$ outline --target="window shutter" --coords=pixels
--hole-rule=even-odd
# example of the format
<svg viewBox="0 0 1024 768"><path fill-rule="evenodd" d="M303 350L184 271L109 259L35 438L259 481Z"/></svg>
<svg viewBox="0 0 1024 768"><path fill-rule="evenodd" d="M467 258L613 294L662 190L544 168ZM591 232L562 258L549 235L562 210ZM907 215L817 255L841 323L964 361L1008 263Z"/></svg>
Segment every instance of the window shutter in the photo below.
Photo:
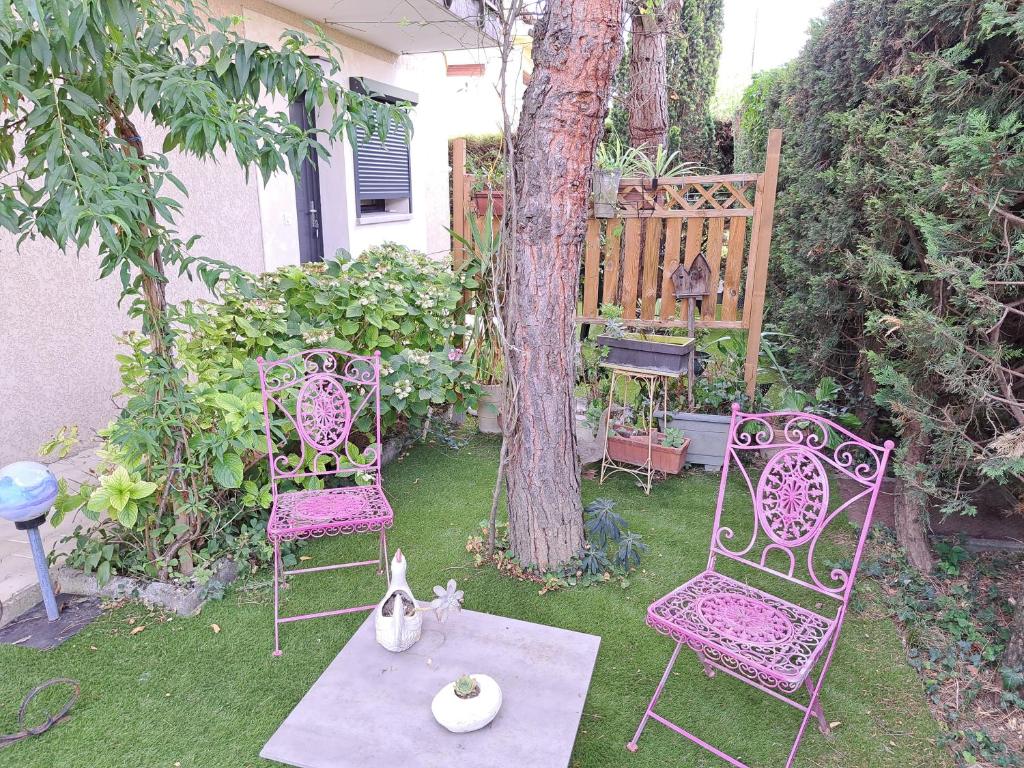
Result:
<svg viewBox="0 0 1024 768"><path fill-rule="evenodd" d="M356 193L358 200L391 199L411 198L410 163L409 146L404 129L400 125L392 124L383 143L376 133L368 135L363 127L357 126L356 130L357 142L354 148Z"/></svg>

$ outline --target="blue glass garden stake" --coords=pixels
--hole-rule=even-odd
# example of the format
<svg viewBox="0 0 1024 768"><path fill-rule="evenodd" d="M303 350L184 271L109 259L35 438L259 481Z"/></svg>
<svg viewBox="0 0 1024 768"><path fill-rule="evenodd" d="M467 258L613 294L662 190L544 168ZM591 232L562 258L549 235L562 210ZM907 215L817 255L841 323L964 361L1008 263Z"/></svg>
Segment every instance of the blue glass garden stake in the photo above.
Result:
<svg viewBox="0 0 1024 768"><path fill-rule="evenodd" d="M46 513L52 506L58 495L58 484L56 478L44 465L33 462L21 461L0 468L0 517L13 522L18 530L26 530L29 539L47 617L52 622L60 617L48 570L39 528L46 520Z"/></svg>

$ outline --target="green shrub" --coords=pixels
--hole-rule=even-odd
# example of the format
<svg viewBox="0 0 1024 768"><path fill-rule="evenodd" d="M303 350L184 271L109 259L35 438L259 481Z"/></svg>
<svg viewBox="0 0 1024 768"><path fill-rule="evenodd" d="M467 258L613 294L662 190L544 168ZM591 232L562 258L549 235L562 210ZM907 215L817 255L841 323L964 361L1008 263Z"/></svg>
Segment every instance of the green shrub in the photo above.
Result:
<svg viewBox="0 0 1024 768"><path fill-rule="evenodd" d="M784 69L759 76L744 98L736 169L751 171L762 156L768 127L785 130L765 318L792 337L799 353L791 358L798 385L810 391L822 376L830 376L848 393L867 436L880 440L899 432L905 436L895 467L908 497L922 514L928 504L948 513L973 513L976 500L994 481L1024 499L1024 324L1021 320L1024 274L1024 9L1012 1L837 0L814 28L804 51Z"/></svg>
<svg viewBox="0 0 1024 768"><path fill-rule="evenodd" d="M207 576L210 562L228 552L255 561L266 560L271 552L264 536L270 498L262 408L256 357L275 359L316 346L367 354L378 349L382 352L382 427L384 436L422 429L432 407L472 403L473 387L470 366L451 345L457 329L451 321L463 287L448 265L394 244L384 244L353 258L345 256L327 263L288 267L264 275L236 274L219 291L221 301L184 302L176 312L176 357L184 384L179 395L153 396L164 379L153 371L146 338L136 333L125 337L127 351L119 356L125 402L121 415L104 430L100 483L60 497L56 520L77 507L100 525L88 535L79 534L68 563L108 578L112 572L128 572L161 579ZM373 419L369 414L357 423L350 439L357 454L375 442ZM161 465L156 446L181 434L172 466ZM322 487L320 478L304 478L298 485L308 488Z"/></svg>

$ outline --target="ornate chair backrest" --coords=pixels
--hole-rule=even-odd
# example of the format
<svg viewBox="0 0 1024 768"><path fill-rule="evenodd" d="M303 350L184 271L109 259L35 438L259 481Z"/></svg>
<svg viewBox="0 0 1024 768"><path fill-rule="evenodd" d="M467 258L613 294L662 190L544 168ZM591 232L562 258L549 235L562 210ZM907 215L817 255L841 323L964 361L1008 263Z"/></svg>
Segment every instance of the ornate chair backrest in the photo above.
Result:
<svg viewBox="0 0 1024 768"><path fill-rule="evenodd" d="M380 392L380 352L367 357L329 349L312 349L272 361L258 358L268 455L273 493L276 499L280 480L319 476L344 476L362 472L371 473L379 486L381 461ZM374 442L360 449L351 440L357 434L375 436Z"/></svg>
<svg viewBox="0 0 1024 768"><path fill-rule="evenodd" d="M745 414L734 404L714 523L708 567L712 571L721 556L835 599L844 609L848 602L893 443L889 440L882 446L873 445L827 419L807 413L787 412ZM841 553L851 559L837 562L817 551L818 545L831 523L854 503L867 502L865 522L856 538L856 549ZM754 507L750 539L722 523L729 472L741 475ZM745 461L759 452L768 457L759 473L755 468L760 462Z"/></svg>

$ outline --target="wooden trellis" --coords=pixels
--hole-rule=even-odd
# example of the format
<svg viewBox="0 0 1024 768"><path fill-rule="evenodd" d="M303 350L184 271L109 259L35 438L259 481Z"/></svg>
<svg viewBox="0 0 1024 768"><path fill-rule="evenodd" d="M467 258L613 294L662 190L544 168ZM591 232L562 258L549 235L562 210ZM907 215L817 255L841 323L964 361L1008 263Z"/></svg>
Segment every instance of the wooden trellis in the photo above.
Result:
<svg viewBox="0 0 1024 768"><path fill-rule="evenodd" d="M601 304L621 304L626 325L646 329L686 327L687 302L674 300L671 274L681 261L688 267L702 253L711 267L710 289L715 292L703 298L696 327L746 330L748 335L744 375L747 393L754 395L782 136L778 129L769 131L765 169L762 173L661 178L653 188L649 179L623 179L620 184L615 218L588 220L582 275L582 290L578 322L597 324L605 322L599 312ZM470 205L471 176L465 174L465 141L457 138L453 147L453 230L469 239L468 217L477 215ZM453 251L456 267L466 257L458 243Z"/></svg>

